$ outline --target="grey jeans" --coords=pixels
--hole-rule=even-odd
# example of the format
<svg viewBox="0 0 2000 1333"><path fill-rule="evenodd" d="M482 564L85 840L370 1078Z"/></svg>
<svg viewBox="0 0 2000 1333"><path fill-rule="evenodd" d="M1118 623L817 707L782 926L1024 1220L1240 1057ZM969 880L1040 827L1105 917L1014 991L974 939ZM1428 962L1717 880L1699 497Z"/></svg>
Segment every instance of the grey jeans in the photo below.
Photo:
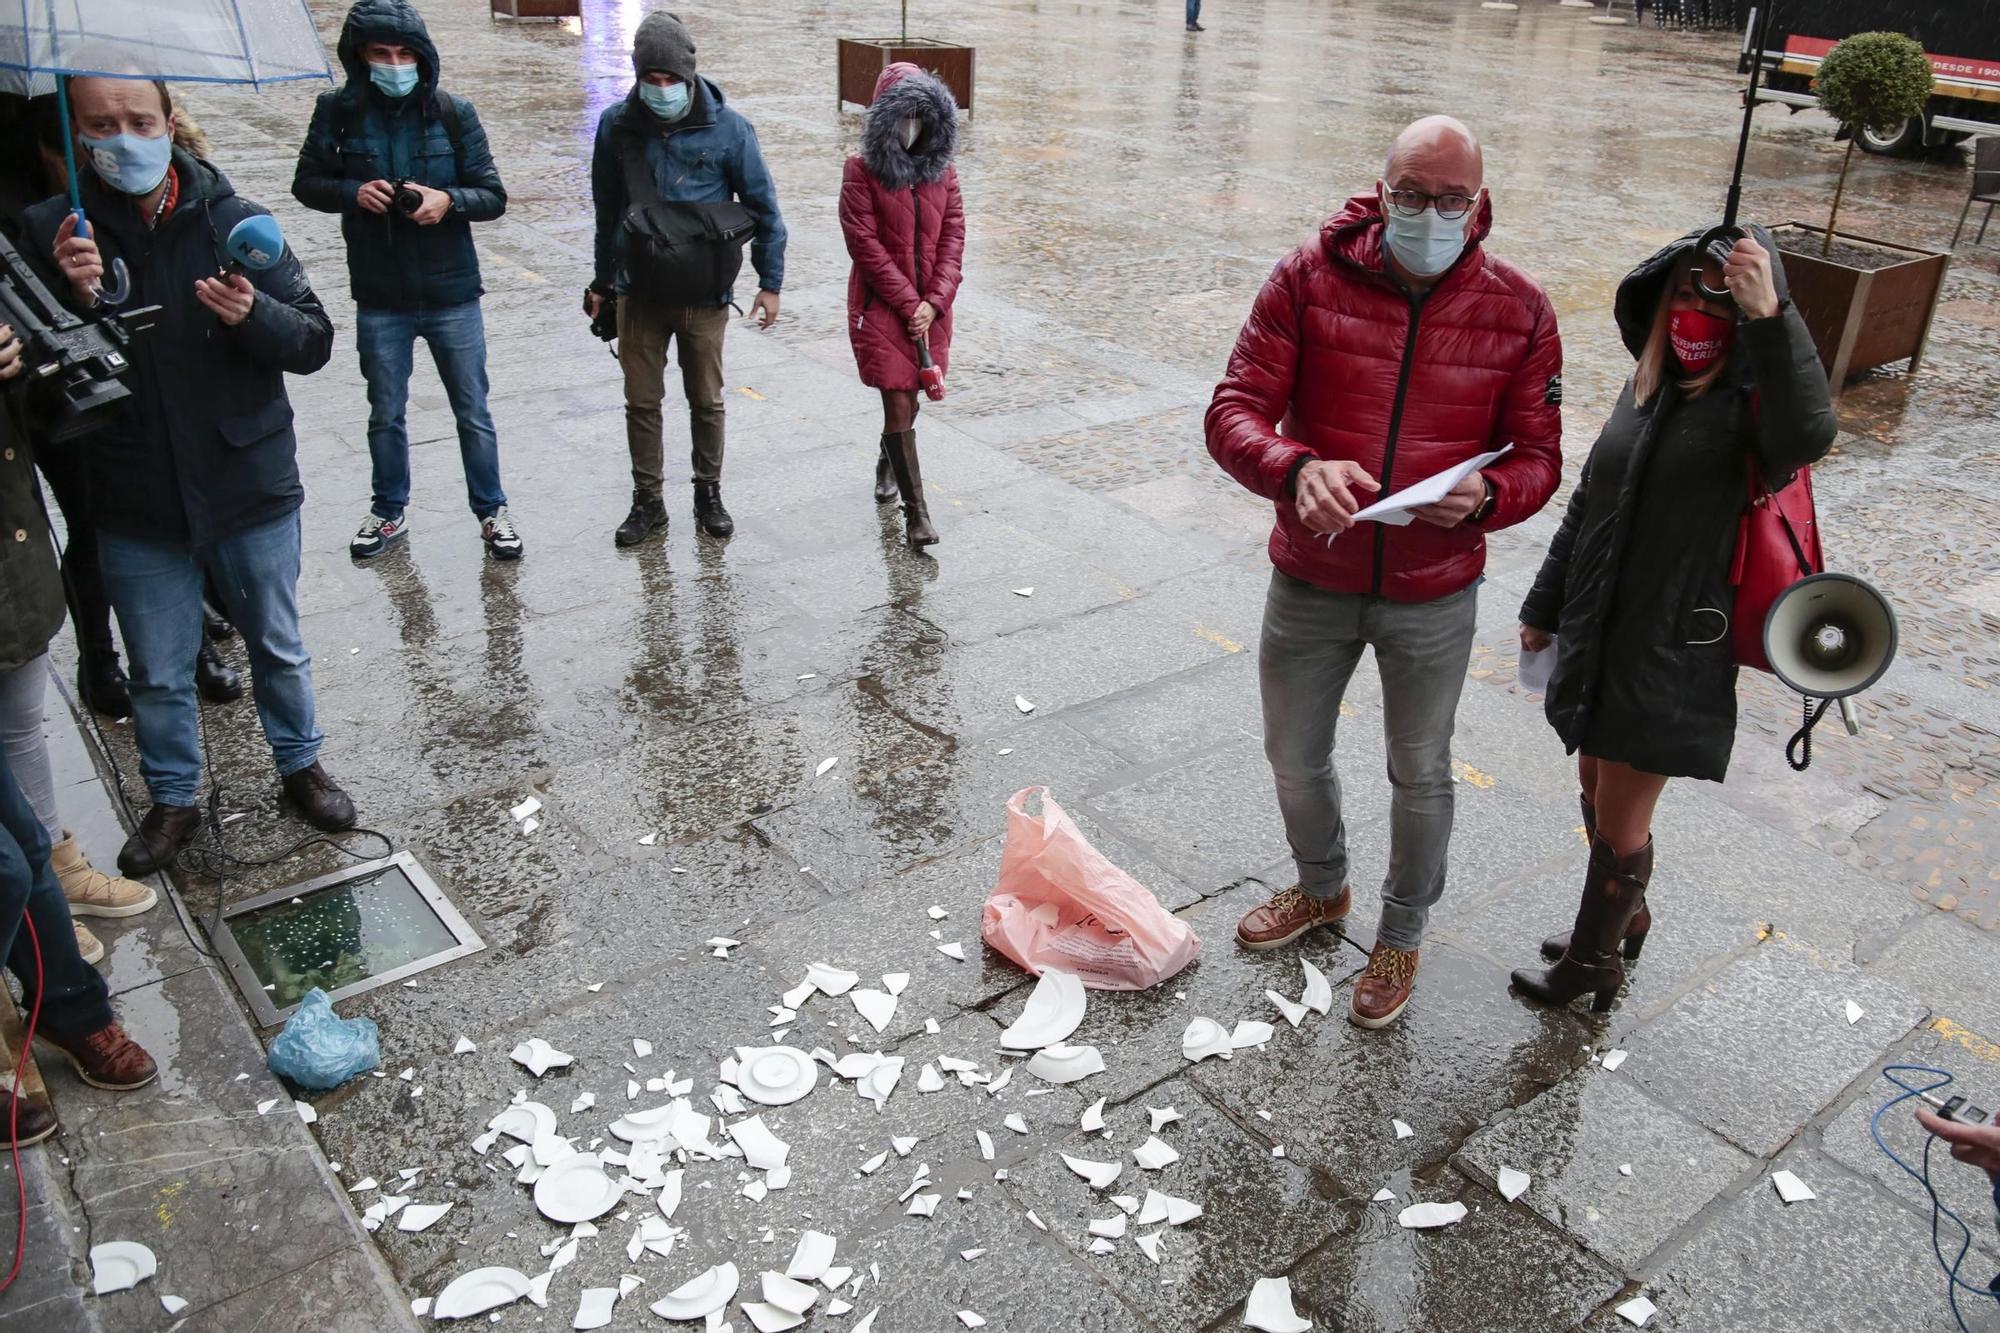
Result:
<svg viewBox="0 0 2000 1333"><path fill-rule="evenodd" d="M8 764L32 811L47 831L52 844L62 841L63 834L56 807L52 768L43 727L43 706L49 674L48 657L44 654L10 671L0 671L0 748L4 748Z"/></svg>
<svg viewBox="0 0 2000 1333"><path fill-rule="evenodd" d="M1364 649L1373 648L1382 682L1388 775L1392 786L1390 854L1378 940L1400 949L1418 948L1430 911L1443 892L1454 807L1450 743L1475 631L1478 585L1427 603L1397 603L1374 597L1329 592L1275 570L1267 598L1259 662L1266 749L1302 891L1315 898L1333 898L1347 882L1349 868L1339 780L1333 753L1341 700Z"/></svg>

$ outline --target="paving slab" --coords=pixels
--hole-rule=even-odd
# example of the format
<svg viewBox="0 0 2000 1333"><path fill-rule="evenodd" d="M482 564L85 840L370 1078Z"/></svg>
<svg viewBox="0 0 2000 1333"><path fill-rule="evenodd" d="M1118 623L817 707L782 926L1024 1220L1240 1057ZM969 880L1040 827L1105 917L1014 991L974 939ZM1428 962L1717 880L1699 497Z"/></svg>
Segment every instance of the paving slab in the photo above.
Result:
<svg viewBox="0 0 2000 1333"><path fill-rule="evenodd" d="M1950 1016L1954 1021L1982 1033L2000 1036L2000 936L1944 913L1930 911L1913 922L1910 928L1865 962L1867 972L1923 1000L1937 1014Z"/></svg>

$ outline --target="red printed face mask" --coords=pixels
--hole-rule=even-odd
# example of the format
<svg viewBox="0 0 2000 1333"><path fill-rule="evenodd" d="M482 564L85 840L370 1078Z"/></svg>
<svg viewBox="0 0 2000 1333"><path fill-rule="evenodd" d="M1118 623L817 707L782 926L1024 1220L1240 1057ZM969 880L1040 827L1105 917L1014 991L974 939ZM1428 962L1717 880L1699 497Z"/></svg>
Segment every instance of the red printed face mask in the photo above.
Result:
<svg viewBox="0 0 2000 1333"><path fill-rule="evenodd" d="M1668 330L1671 349L1685 371L1690 375L1701 375L1727 356L1733 336L1735 325L1733 320L1717 316L1697 307L1672 311Z"/></svg>

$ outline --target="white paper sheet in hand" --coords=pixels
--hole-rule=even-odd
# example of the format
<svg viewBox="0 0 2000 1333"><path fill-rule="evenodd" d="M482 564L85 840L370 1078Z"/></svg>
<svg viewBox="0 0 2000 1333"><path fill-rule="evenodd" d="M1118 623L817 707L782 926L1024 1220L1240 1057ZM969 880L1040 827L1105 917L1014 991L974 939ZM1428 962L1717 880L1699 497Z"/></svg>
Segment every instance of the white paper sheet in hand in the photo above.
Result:
<svg viewBox="0 0 2000 1333"><path fill-rule="evenodd" d="M1412 521L1412 510L1442 501L1465 477L1495 461L1514 446L1508 444L1497 450L1481 454L1420 481L1357 511L1354 516L1356 521L1371 520L1402 527Z"/></svg>
<svg viewBox="0 0 2000 1333"><path fill-rule="evenodd" d="M1522 688L1532 693L1547 693L1557 656L1557 640L1552 637L1547 647L1534 651L1522 651L1517 668L1517 679Z"/></svg>

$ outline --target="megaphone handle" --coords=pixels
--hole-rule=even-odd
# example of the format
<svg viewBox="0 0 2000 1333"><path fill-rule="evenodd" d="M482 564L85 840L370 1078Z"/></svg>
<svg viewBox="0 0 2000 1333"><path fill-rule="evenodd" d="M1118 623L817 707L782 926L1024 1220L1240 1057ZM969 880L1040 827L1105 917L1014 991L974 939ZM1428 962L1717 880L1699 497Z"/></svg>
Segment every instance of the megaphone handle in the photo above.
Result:
<svg viewBox="0 0 2000 1333"><path fill-rule="evenodd" d="M1830 699L1821 699L1816 709L1810 697L1802 696L1802 726L1788 741L1785 750L1787 762L1794 771L1804 772L1812 763L1812 731L1834 701Z"/></svg>

